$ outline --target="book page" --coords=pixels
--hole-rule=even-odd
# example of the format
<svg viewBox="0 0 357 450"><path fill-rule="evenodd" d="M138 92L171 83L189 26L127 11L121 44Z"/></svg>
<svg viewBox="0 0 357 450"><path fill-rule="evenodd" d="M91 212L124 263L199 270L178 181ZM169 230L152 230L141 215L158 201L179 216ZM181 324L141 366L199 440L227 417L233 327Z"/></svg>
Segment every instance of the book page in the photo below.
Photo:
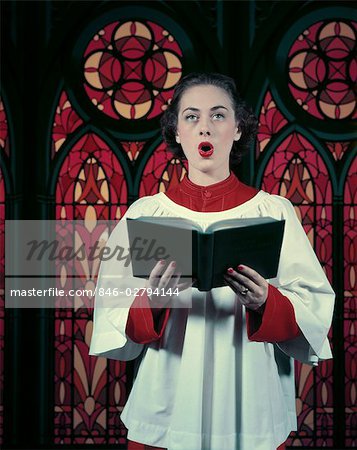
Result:
<svg viewBox="0 0 357 450"><path fill-rule="evenodd" d="M177 217L158 217L146 216L142 216L133 220L137 220L141 222L146 222L152 224L157 224L165 226L183 229L194 229L200 231L203 229L199 224L188 219Z"/></svg>
<svg viewBox="0 0 357 450"><path fill-rule="evenodd" d="M209 233L214 232L220 230L235 228L241 228L271 223L273 222L277 222L279 221L270 217L260 217L256 218L232 219L221 220L210 225L206 228L205 232Z"/></svg>

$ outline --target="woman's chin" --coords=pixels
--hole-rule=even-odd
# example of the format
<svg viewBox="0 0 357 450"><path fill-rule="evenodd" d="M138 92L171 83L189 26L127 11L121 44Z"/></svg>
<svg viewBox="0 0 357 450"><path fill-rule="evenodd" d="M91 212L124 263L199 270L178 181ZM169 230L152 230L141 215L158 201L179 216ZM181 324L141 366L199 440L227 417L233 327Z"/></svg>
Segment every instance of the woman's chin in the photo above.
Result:
<svg viewBox="0 0 357 450"><path fill-rule="evenodd" d="M211 158L209 159L201 160L196 164L193 167L197 170L201 170L199 171L206 172L211 171L214 166L213 161Z"/></svg>
<svg viewBox="0 0 357 450"><path fill-rule="evenodd" d="M195 174L195 176L201 174L204 176L216 176L217 168L215 163L214 165L212 160L210 161L204 161L199 164L195 164L188 167L188 173L191 173L191 175Z"/></svg>

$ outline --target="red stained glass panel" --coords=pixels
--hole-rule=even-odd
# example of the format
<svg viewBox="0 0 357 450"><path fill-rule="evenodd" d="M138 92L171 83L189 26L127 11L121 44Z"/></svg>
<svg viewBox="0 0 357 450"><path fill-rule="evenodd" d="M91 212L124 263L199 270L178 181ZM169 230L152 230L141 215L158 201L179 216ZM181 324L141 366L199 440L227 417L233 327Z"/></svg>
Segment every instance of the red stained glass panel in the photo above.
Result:
<svg viewBox="0 0 357 450"><path fill-rule="evenodd" d="M278 133L288 122L286 118L283 115L278 109L270 91L267 90L260 113L259 118L259 123L257 137L257 158L259 157L260 153L264 151L265 148L269 143L272 137Z"/></svg>
<svg viewBox="0 0 357 450"><path fill-rule="evenodd" d="M289 78L289 89L296 102L309 114L323 120L327 119L338 120L356 117L356 98L354 92L354 87L357 80L357 63L355 57L357 23L353 21L344 21L330 20L317 22L302 32L292 46L288 54Z"/></svg>
<svg viewBox="0 0 357 450"><path fill-rule="evenodd" d="M56 309L55 317L55 444L104 444L110 442L118 445L126 443L126 431L119 418L118 413L126 400L126 386L125 363L114 361L109 363L103 358L89 357L88 352L92 330L92 299L78 294L67 303L67 309ZM80 219L76 226L76 242L78 246L88 249L95 242L108 235L109 231L104 223L98 220L119 220L127 209L127 187L123 172L118 160L106 143L95 134L91 133L78 140L69 153L63 164L58 178L56 194L56 219L69 219L58 221L57 236L67 244L66 237L71 236L67 229L72 224L67 220ZM58 287L94 290L95 282L99 267L98 259L86 260L58 265ZM68 276L69 273L81 275L74 279Z"/></svg>
<svg viewBox="0 0 357 450"><path fill-rule="evenodd" d="M353 151L353 142L347 142L349 141L345 142L326 142L327 147L333 156L336 161L341 160L344 156L345 154Z"/></svg>
<svg viewBox="0 0 357 450"><path fill-rule="evenodd" d="M170 186L174 186L181 181L187 171L187 162L181 162L172 155L166 148L166 144L162 143L156 148L146 165L143 173L141 179L139 194L140 197L154 194L158 192L165 192Z"/></svg>
<svg viewBox="0 0 357 450"><path fill-rule="evenodd" d="M357 446L357 438L353 431L357 428L356 408L357 392L356 336L356 328L357 310L356 291L357 245L357 210L356 206L357 200L357 160L355 159L351 165L346 180L344 194L344 320L344 338L345 360L345 396L346 402L345 409L346 431L346 439L345 443L346 447L353 447Z"/></svg>
<svg viewBox="0 0 357 450"><path fill-rule="evenodd" d="M67 139L69 135L75 131L83 122L72 106L65 91L63 91L60 96L59 102L56 111L52 131L52 157L58 152L63 144Z"/></svg>
<svg viewBox="0 0 357 450"><path fill-rule="evenodd" d="M121 22L117 21L109 24L95 34L85 50L83 67L85 79L84 89L93 105L101 112L115 119L122 119L135 120L144 118L149 119L159 116L167 106L172 96L174 87L181 77L182 71L182 52L177 41L171 33L160 25L151 21L133 21Z"/></svg>
<svg viewBox="0 0 357 450"><path fill-rule="evenodd" d="M127 196L127 189L122 169L118 160L105 142L95 134L91 133L82 137L74 146L62 165L57 185L56 194L57 211L56 216L63 219L77 219L84 218L88 205L98 205L95 210L97 220L104 220L109 219L109 214L116 219L120 219L126 210Z"/></svg>
<svg viewBox="0 0 357 450"><path fill-rule="evenodd" d="M321 157L311 143L299 133L292 133L277 148L266 166L263 179L262 188L268 192L288 197L294 205L297 213L321 263L328 277L332 282L332 266L333 262L332 247L332 190L329 173ZM333 361L323 361L316 369L296 363L296 380L298 392L297 404L298 416L298 430L289 440L289 445L296 446L312 446L316 445L329 447L333 446L333 406L332 375Z"/></svg>
<svg viewBox="0 0 357 450"><path fill-rule="evenodd" d="M135 161L138 157L143 148L144 148L145 142L131 141L121 141L121 144L127 155L130 161Z"/></svg>

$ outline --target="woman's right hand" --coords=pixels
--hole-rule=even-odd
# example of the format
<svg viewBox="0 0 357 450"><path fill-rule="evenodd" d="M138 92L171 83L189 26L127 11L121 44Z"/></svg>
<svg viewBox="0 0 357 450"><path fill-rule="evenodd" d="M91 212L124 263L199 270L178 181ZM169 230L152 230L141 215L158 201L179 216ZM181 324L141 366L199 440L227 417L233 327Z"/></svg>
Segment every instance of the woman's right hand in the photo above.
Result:
<svg viewBox="0 0 357 450"><path fill-rule="evenodd" d="M151 289L152 293L151 295L146 291L152 308L163 308L168 305L168 303L178 295L176 291L180 292L192 286L193 280L180 283L180 278L182 274L179 272L175 274L176 266L176 261L171 261L166 267L166 262L163 259L154 266L146 283L146 289Z"/></svg>

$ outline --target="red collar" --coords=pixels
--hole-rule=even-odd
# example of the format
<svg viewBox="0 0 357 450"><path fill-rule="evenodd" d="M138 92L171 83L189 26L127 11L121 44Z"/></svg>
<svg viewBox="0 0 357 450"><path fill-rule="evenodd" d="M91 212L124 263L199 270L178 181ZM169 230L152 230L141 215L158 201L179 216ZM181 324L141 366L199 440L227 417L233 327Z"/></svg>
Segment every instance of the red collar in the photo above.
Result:
<svg viewBox="0 0 357 450"><path fill-rule="evenodd" d="M173 201L179 205L183 206L195 211L207 212L222 211L235 207L251 199L258 192L256 189L246 185L238 180L232 172L227 179L207 186L201 186L194 183L185 176L181 182L174 187L170 187L165 194Z"/></svg>
<svg viewBox="0 0 357 450"><path fill-rule="evenodd" d="M222 181L206 186L198 185L189 180L186 174L179 186L179 189L185 194L191 197L197 197L201 198L207 196L212 199L217 197L221 197L226 195L232 192L236 192L240 185L240 182L233 173L230 173L229 177Z"/></svg>

